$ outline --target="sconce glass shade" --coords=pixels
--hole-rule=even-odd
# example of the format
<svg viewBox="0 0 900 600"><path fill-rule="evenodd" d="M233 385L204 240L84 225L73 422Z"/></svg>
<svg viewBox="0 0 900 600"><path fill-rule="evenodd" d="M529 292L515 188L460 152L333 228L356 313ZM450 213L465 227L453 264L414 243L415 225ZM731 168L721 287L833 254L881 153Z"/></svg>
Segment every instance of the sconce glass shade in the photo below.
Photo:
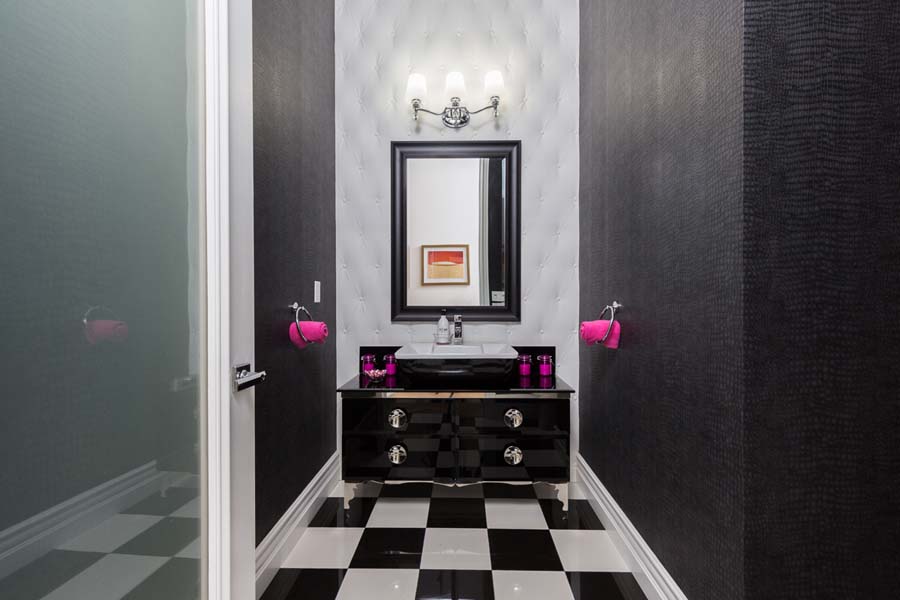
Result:
<svg viewBox="0 0 900 600"><path fill-rule="evenodd" d="M463 75L459 72L449 72L446 77L446 87L445 92L447 97L454 98L454 97L461 98L466 94L466 89Z"/></svg>
<svg viewBox="0 0 900 600"><path fill-rule="evenodd" d="M486 73L485 78L485 95L489 97L498 97L502 95L504 90L504 82L502 73L496 70Z"/></svg>
<svg viewBox="0 0 900 600"><path fill-rule="evenodd" d="M406 92L406 100L421 99L425 98L427 91L427 85L425 76L418 73L413 73L409 75Z"/></svg>

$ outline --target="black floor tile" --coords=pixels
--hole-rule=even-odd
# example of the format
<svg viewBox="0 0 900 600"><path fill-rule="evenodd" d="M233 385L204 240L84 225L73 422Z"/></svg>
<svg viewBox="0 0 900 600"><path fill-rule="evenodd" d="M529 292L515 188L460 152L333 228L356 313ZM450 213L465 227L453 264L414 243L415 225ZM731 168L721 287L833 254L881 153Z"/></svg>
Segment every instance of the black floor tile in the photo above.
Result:
<svg viewBox="0 0 900 600"><path fill-rule="evenodd" d="M175 487L171 487L166 490L165 497L158 492L123 511L126 514L141 514L148 515L165 516L169 515L183 506L198 496L198 490L193 488Z"/></svg>
<svg viewBox="0 0 900 600"><path fill-rule="evenodd" d="M192 559L173 558L156 571L122 599L125 600L158 600L164 598L168 600L196 600L200 598L201 592L201 568L200 561Z"/></svg>
<svg viewBox="0 0 900 600"><path fill-rule="evenodd" d="M648 600L631 573L581 572L572 572L567 575L575 600Z"/></svg>
<svg viewBox="0 0 900 600"><path fill-rule="evenodd" d="M349 509L344 509L344 502L342 498L331 497L326 499L323 505L310 522L309 527L365 527L374 508L377 498L360 497L352 499L349 504Z"/></svg>
<svg viewBox="0 0 900 600"><path fill-rule="evenodd" d="M0 580L0 598L20 600L37 600L64 584L105 556L104 553L53 550L6 577Z"/></svg>
<svg viewBox="0 0 900 600"><path fill-rule="evenodd" d="M337 595L346 571L338 569L280 569L260 600L334 600Z"/></svg>
<svg viewBox="0 0 900 600"><path fill-rule="evenodd" d="M491 571L434 570L421 570L419 575L416 600L494 600L492 576Z"/></svg>
<svg viewBox="0 0 900 600"><path fill-rule="evenodd" d="M488 531L492 569L497 570L561 571L563 568L549 530L503 530L495 529Z"/></svg>
<svg viewBox="0 0 900 600"><path fill-rule="evenodd" d="M485 501L480 498L431 498L427 526L433 528L486 528Z"/></svg>
<svg viewBox="0 0 900 600"><path fill-rule="evenodd" d="M406 483L404 484L385 484L381 490L380 497L421 498L431 498L433 483Z"/></svg>
<svg viewBox="0 0 900 600"><path fill-rule="evenodd" d="M350 565L351 568L419 568L425 535L425 529L405 528L371 528L365 530L359 543Z"/></svg>
<svg viewBox="0 0 900 600"><path fill-rule="evenodd" d="M166 517L117 549L114 553L136 555L173 557L196 539L200 535L199 519Z"/></svg>
<svg viewBox="0 0 900 600"><path fill-rule="evenodd" d="M536 494L533 485L514 485L499 483L484 483L483 485L485 498L515 498L536 499Z"/></svg>
<svg viewBox="0 0 900 600"><path fill-rule="evenodd" d="M539 502L549 527L553 529L592 530L603 530L604 528L599 518L590 506L590 502L586 500L569 500L568 512L564 511L562 502L558 500L540 500Z"/></svg>

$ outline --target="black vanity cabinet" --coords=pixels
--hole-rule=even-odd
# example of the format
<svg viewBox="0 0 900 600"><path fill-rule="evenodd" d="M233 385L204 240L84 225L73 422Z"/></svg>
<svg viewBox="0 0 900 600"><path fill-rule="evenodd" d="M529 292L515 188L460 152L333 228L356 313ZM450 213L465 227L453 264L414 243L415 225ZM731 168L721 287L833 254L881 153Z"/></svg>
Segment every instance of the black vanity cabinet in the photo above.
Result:
<svg viewBox="0 0 900 600"><path fill-rule="evenodd" d="M513 388L497 390L412 390L408 388L374 387L355 378L340 389L342 417L342 469L345 482L376 481L435 481L443 483L489 481L534 481L564 483L569 481L569 415L572 390L559 379L548 389Z"/></svg>

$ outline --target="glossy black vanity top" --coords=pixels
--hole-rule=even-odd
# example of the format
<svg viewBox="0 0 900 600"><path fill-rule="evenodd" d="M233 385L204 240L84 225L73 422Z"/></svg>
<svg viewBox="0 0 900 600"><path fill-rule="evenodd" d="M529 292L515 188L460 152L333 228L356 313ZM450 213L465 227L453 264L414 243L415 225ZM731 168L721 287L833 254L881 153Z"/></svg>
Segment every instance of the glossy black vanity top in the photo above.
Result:
<svg viewBox="0 0 900 600"><path fill-rule="evenodd" d="M536 376L521 378L517 375L493 381L479 381L468 386L464 381L446 382L436 380L417 380L413 382L400 375L393 378L386 378L378 382L374 382L364 375L359 375L352 378L337 390L343 394L358 392L370 393L391 392L419 392L426 393L441 392L476 393L480 392L493 393L544 393L565 396L575 392L561 377L540 378Z"/></svg>

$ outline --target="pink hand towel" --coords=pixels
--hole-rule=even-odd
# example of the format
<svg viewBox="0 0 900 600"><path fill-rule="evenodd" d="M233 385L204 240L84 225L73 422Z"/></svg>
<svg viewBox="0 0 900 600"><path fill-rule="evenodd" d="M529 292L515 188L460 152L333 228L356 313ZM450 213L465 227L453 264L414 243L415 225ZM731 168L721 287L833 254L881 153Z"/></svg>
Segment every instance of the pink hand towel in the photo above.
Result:
<svg viewBox="0 0 900 600"><path fill-rule="evenodd" d="M609 328L609 320L596 320L592 321L582 322L580 330L581 337L589 346L598 343L606 334ZM611 332L604 342L604 346L613 349L618 348L621 331L621 326L618 321L614 321Z"/></svg>
<svg viewBox="0 0 900 600"><path fill-rule="evenodd" d="M101 319L88 321L84 322L84 331L86 339L92 346L103 342L124 342L128 336L128 325L122 321Z"/></svg>
<svg viewBox="0 0 900 600"><path fill-rule="evenodd" d="M312 343L324 343L328 336L328 330L327 326L324 322L302 321L300 324L303 335ZM307 346L300 334L295 323L290 323L289 334L290 339L294 345L301 349Z"/></svg>

